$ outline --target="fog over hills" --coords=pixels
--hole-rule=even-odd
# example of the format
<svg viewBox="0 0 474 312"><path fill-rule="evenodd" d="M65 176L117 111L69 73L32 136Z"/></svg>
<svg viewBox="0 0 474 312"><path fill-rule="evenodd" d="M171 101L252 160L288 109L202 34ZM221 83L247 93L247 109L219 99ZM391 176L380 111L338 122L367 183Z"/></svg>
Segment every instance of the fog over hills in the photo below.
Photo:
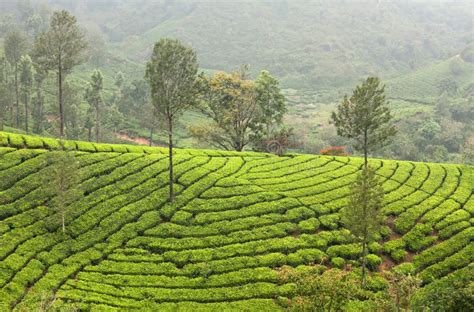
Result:
<svg viewBox="0 0 474 312"><path fill-rule="evenodd" d="M70 9L88 29L95 31L107 41L112 51L126 58L141 62L146 60L155 41L162 37L177 37L193 45L197 50L201 66L208 69L230 70L238 68L242 63L249 63L254 72L266 67L288 87L313 89L348 85L369 74L378 74L385 78L391 78L457 55L472 41L472 7L468 1L420 1L408 2L372 1L195 1L130 1L108 0L99 1L85 0L79 1L49 0L51 4Z"/></svg>

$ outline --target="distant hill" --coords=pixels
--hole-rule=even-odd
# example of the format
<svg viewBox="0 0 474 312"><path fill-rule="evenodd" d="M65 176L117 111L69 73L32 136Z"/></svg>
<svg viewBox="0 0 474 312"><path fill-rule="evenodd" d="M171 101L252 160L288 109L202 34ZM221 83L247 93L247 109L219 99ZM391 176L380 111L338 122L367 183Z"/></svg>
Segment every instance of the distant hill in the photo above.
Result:
<svg viewBox="0 0 474 312"><path fill-rule="evenodd" d="M53 5L70 9L87 28L105 37L110 52L138 62L146 61L154 43L162 37L177 37L191 44L196 48L201 66L210 69L230 70L238 68L242 63L249 63L255 72L265 67L281 79L285 87L301 89L319 89L350 86L364 75L376 74L386 79L395 77L446 59L457 54L472 41L472 7L469 1L443 2L418 1L414 2L372 1L221 1L121 1L115 0L93 1L49 0Z"/></svg>
<svg viewBox="0 0 474 312"><path fill-rule="evenodd" d="M419 69L411 73L386 81L388 94L391 98L406 99L415 99L423 102L432 101L438 97L444 92L453 97L459 96L464 97L469 90L474 82L474 63L468 62L462 58L461 53L448 59Z"/></svg>

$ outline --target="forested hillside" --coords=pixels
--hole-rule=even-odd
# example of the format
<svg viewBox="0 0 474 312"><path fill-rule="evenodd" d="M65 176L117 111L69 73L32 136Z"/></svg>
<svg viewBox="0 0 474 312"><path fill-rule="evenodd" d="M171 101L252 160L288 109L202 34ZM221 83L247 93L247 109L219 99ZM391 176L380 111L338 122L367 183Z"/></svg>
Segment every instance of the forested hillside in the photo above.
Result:
<svg viewBox="0 0 474 312"><path fill-rule="evenodd" d="M377 0L371 1L188 1L50 0L36 1L0 1L0 48L4 37L11 29L20 29L27 35L30 50L35 36L47 29L51 13L58 9L66 9L76 16L89 44L87 61L75 67L65 83L66 122L69 129L68 138L87 140L90 108L84 96L92 71L99 69L103 77L104 117L100 117L103 141L116 142L127 140L134 142L164 144L167 136L161 129L151 127L149 89L144 79L145 66L155 42L164 37L177 38L196 49L200 69L209 74L218 71L236 71L244 64L249 64L249 75L253 80L261 70L268 70L279 82L286 99L288 110L284 122L300 143L296 151L314 153L331 146L351 146L352 142L338 137L329 122L329 116L335 105L365 77L374 75L381 77L401 134L379 156L420 161L462 162L462 153L473 137L472 120L474 116L473 92L474 84L472 7L469 1L428 1L398 2ZM49 75L44 83L44 135L55 135L55 78ZM190 111L177 127L177 145L183 147L200 146L188 129L207 119L200 112ZM6 72L10 83L14 78L10 67Z"/></svg>
<svg viewBox="0 0 474 312"><path fill-rule="evenodd" d="M51 3L70 9L85 25L101 34L119 55L135 61L142 61L149 57L153 43L160 37L175 37L192 44L197 50L202 68L221 70L234 70L244 63L250 64L255 73L261 68L265 68L280 78L286 87L313 89L350 85L363 76L374 74L387 78L399 75L457 55L472 41L472 28L471 7L468 1L430 3L426 1L407 2L373 1L215 1L211 2L179 1L128 2L124 1L70 1L52 0Z"/></svg>

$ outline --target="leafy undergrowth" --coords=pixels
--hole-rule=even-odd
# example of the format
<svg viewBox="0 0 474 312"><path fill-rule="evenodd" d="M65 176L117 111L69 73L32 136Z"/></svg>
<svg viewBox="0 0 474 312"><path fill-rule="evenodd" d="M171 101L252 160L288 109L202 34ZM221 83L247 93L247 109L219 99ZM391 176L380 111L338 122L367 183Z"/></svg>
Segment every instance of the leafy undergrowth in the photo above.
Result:
<svg viewBox="0 0 474 312"><path fill-rule="evenodd" d="M279 279L278 268L284 265L296 266L322 264L335 267L357 266L359 249L340 223L338 211L345 205L350 185L362 164L359 158L300 155L278 157L266 154L197 150L175 150L176 202L173 206L167 205L167 151L161 148L69 142L65 145L74 150L80 165L79 173L84 197L74 204L66 220L67 235L60 234L57 213L46 206L51 197L41 183L41 177L48 174L47 155L61 148L57 140L0 132L0 310L30 310L53 298L53 303L101 310L140 309L161 310L276 311L295 286ZM427 285L469 265L474 259L474 205L472 168L449 164L434 164L372 159L370 163L384 181L383 186L386 191L384 211L387 216L387 226L380 234L380 240L370 245L369 265L374 272L411 261Z"/></svg>

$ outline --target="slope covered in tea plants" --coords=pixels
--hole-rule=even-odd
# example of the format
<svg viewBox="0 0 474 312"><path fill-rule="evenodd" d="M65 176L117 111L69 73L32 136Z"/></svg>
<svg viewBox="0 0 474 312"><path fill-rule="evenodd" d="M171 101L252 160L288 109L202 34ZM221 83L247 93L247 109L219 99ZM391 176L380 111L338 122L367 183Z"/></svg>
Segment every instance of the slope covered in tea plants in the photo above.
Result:
<svg viewBox="0 0 474 312"><path fill-rule="evenodd" d="M50 169L46 158L60 148L58 140L5 133L0 134L0 310L30 310L54 294L54 303L101 310L138 309L160 310L273 311L281 308L280 304L292 291L294 285L282 282L278 273L278 267L320 264L331 266L356 265L359 249L339 222L339 211L346 203L350 185L363 162L358 158L305 155L272 156L268 154L197 150L175 150L176 201L173 207L167 204L167 161L165 149L123 145L109 145L67 141L66 145L76 155L80 165L78 173L84 196L73 204L66 220L67 235L61 235L57 212L48 206L51 196L41 182ZM369 162L376 168L386 192L384 211L387 216L387 227L380 234L380 240L370 246L369 265L374 272L407 261L412 262L426 284L469 266L474 256L474 204L472 168L449 164L433 164L373 159Z"/></svg>

